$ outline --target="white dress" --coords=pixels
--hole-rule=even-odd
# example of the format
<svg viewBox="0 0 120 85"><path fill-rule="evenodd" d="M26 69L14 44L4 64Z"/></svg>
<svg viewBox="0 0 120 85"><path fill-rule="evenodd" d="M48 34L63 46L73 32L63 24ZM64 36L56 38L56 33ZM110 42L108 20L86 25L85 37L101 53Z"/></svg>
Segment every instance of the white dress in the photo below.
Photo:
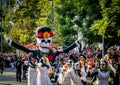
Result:
<svg viewBox="0 0 120 85"><path fill-rule="evenodd" d="M99 68L98 71L98 76L97 80L96 85L109 85L108 80L110 77L110 71L105 72L101 72Z"/></svg>
<svg viewBox="0 0 120 85"><path fill-rule="evenodd" d="M71 68L70 68L68 72L71 78L71 85L83 85L79 76L75 74L74 70Z"/></svg>
<svg viewBox="0 0 120 85"><path fill-rule="evenodd" d="M46 66L43 67L39 66L41 67L37 67L37 85L52 85L52 83L48 75L48 70Z"/></svg>
<svg viewBox="0 0 120 85"><path fill-rule="evenodd" d="M85 67L82 67L81 70L81 81L82 79L85 83L87 79L86 78L87 74L85 70Z"/></svg>
<svg viewBox="0 0 120 85"><path fill-rule="evenodd" d="M27 79L28 85L36 85L37 79L36 80L37 76L37 72L35 68L29 67L28 70L28 81Z"/></svg>
<svg viewBox="0 0 120 85"><path fill-rule="evenodd" d="M83 85L79 76L75 74L74 70L71 68L69 69L65 72L65 73L63 77L65 78L63 78L64 80L63 85Z"/></svg>

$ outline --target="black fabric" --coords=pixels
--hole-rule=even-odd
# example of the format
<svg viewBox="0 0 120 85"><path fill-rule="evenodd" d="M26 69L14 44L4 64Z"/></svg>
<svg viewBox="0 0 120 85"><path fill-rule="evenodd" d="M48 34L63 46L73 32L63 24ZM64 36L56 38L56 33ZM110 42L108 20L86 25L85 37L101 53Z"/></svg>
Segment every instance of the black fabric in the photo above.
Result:
<svg viewBox="0 0 120 85"><path fill-rule="evenodd" d="M33 51L23 46L18 44L13 41L12 41L11 45L14 47L19 49L27 53L32 52L33 52Z"/></svg>
<svg viewBox="0 0 120 85"><path fill-rule="evenodd" d="M75 42L73 43L69 46L68 46L62 50L64 51L62 52L66 53L73 49L77 46L75 43Z"/></svg>

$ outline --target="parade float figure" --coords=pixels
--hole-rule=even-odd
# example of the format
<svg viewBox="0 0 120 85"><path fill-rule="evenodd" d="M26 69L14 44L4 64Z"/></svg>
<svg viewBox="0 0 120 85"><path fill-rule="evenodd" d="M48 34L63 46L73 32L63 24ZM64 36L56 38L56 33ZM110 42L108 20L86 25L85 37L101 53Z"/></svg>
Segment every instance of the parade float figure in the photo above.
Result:
<svg viewBox="0 0 120 85"><path fill-rule="evenodd" d="M14 47L27 53L28 55L29 53L30 58L29 56L29 61L34 68L38 65L34 63L31 61L32 56L33 57L37 59L37 63L40 63L41 62L41 58L45 56L46 57L47 55L47 58L46 59L50 57L50 60L51 58L53 62L54 61L56 56L60 54L61 53L66 53L78 46L80 49L81 45L81 42L79 41L83 38L82 37L78 40L77 40L74 42L69 46L63 49L59 49L58 51L58 49L54 50L51 49L50 46L52 43L52 39L54 35L54 33L52 32L50 27L46 26L40 26L42 27L38 27L36 30L36 37L37 43L39 47L39 49L33 50L27 48L23 46L18 44L6 36L6 33L4 36L5 39L9 45ZM48 59L46 63L49 67L50 69L51 67L51 66L49 62L49 61Z"/></svg>
<svg viewBox="0 0 120 85"><path fill-rule="evenodd" d="M114 73L107 68L109 68L108 65L109 63L103 59L101 59L100 62L99 66L100 68L101 69L97 69L92 72L91 73L89 69L88 74L87 76L92 77L97 75L97 77L96 84L94 85L111 85L110 82L111 78L114 78ZM113 85L113 84L112 83L112 85Z"/></svg>

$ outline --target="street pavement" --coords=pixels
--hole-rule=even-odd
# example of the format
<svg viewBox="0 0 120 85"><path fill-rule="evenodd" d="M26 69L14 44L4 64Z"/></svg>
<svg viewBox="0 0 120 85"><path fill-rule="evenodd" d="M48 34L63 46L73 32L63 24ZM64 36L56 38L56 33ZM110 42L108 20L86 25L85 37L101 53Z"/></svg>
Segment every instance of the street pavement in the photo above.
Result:
<svg viewBox="0 0 120 85"><path fill-rule="evenodd" d="M4 72L2 73L4 74L0 74L0 85L27 85L27 80L22 80L21 82L17 82L16 79L15 74L16 76L15 72L15 68L13 71L11 68L5 68Z"/></svg>
<svg viewBox="0 0 120 85"><path fill-rule="evenodd" d="M27 85L27 80L22 80L21 82L17 82L16 79L16 78L15 74L16 76L15 69L13 70L10 68L5 68L4 72L2 73L4 74L0 74L0 85ZM87 80L88 84L89 85L90 85L91 79L89 79ZM53 83L53 85L58 85L54 83Z"/></svg>

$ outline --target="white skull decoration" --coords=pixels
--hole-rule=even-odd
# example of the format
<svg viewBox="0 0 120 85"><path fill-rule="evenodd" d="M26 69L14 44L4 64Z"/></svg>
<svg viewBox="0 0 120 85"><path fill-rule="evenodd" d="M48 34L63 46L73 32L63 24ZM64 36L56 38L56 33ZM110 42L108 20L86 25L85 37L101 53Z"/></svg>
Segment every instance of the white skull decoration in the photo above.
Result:
<svg viewBox="0 0 120 85"><path fill-rule="evenodd" d="M45 26L41 26L43 27L38 27L36 31L36 35L37 43L39 46L40 51L45 52L43 53L48 53L49 52L49 48L52 43L52 38L54 35L50 28L51 27Z"/></svg>

